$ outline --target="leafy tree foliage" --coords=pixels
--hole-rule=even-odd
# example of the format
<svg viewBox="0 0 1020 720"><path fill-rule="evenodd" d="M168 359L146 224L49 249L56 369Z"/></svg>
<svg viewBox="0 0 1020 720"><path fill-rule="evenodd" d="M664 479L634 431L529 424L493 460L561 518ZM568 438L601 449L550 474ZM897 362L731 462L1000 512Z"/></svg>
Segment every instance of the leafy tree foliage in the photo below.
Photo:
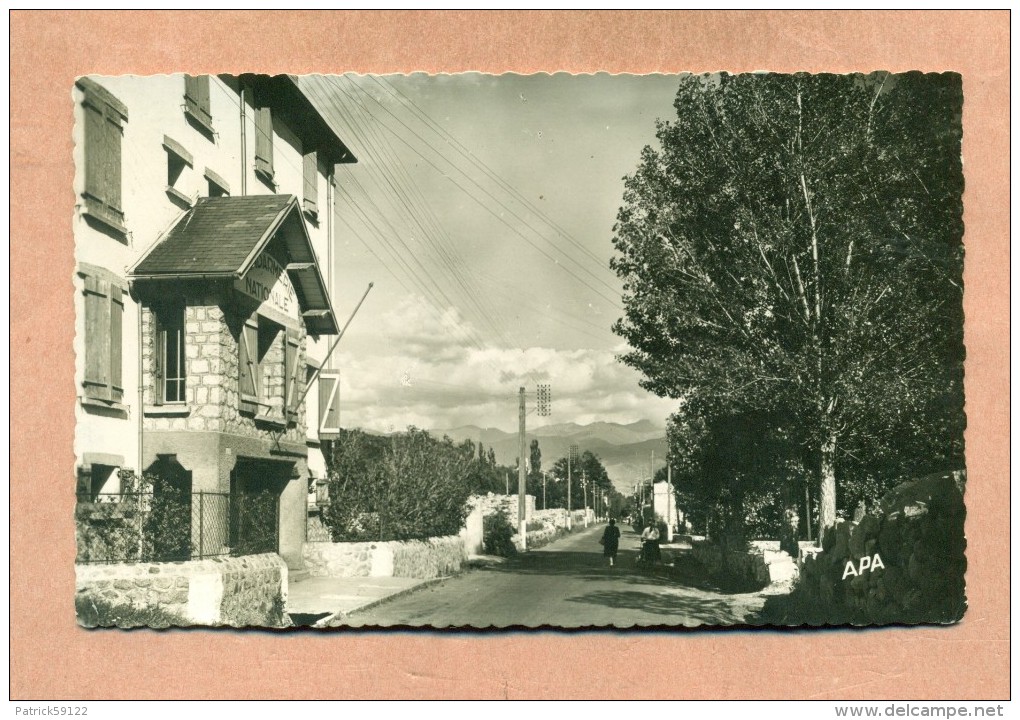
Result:
<svg viewBox="0 0 1020 720"><path fill-rule="evenodd" d="M571 466L572 479L570 505L574 509L581 509L584 505L584 490L581 483L584 479L588 484L587 494L589 507L593 507L593 489L597 487L610 501L610 509L613 509L612 498L620 495L615 489L600 458L590 451L583 451ZM548 490L548 503L550 508L567 508L567 457L557 459L549 473ZM622 497L617 504L622 509Z"/></svg>
<svg viewBox="0 0 1020 720"><path fill-rule="evenodd" d="M413 539L456 534L462 526L466 513L466 502L471 490L469 483L471 464L476 461L474 444L469 441L457 446L448 437L438 441L424 431L410 426L407 431L387 438L371 436L357 430L342 431L328 458L330 503L323 513L323 520L330 529L334 541L379 539Z"/></svg>
<svg viewBox="0 0 1020 720"><path fill-rule="evenodd" d="M683 77L675 103L677 118L657 125L660 149L644 148L639 169L629 178L615 231L613 267L624 282L625 315L613 327L634 348L621 359L641 372L645 389L683 402L671 433L671 459L704 485L705 507L747 499L748 471L719 464L720 453L748 431L735 428L753 420L761 448L781 437L786 459L754 458L752 465L768 462L803 468L815 478L819 531L833 524L838 510L902 476L962 466L962 176L960 152L961 85L959 75L901 75L720 75ZM802 483L779 470L770 474L780 488Z"/></svg>

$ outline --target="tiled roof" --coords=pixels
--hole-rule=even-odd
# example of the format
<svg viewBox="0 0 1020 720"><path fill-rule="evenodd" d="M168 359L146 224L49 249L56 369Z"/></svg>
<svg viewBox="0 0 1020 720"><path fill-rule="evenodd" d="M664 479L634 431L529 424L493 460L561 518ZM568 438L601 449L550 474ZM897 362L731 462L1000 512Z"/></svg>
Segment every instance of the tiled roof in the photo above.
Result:
<svg viewBox="0 0 1020 720"><path fill-rule="evenodd" d="M199 275L237 273L256 246L290 203L295 202L292 195L268 195L230 196L201 199L134 268L133 274L137 276L150 276L166 274Z"/></svg>

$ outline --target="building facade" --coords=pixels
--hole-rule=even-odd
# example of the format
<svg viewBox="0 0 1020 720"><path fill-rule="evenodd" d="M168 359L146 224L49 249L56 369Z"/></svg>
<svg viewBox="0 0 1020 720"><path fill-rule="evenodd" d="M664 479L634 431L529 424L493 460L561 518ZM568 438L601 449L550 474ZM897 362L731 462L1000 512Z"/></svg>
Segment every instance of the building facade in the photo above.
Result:
<svg viewBox="0 0 1020 720"><path fill-rule="evenodd" d="M333 224L335 166L357 161L296 78L285 76L172 76L81 78L75 85L75 193L76 421L75 451L78 498L114 497L121 492L123 469L150 476L203 502L191 514L192 552L203 556L228 553L253 542L251 527L275 526L269 536L260 530L258 551L278 551L291 567L300 567L309 481L326 475L322 444L337 427L336 380L326 356L339 326L330 300L335 263Z"/></svg>

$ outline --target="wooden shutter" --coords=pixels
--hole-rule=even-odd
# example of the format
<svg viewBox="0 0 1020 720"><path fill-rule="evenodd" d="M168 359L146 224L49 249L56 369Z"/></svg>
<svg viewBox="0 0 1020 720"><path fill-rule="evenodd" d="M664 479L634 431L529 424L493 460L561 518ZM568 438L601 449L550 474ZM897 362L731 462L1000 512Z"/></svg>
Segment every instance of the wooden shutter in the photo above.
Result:
<svg viewBox="0 0 1020 720"><path fill-rule="evenodd" d="M123 316L124 306L122 289L116 285L111 285L110 290L109 320L110 356L109 362L110 372L110 399L115 402L121 402L123 398L122 348L123 334Z"/></svg>
<svg viewBox="0 0 1020 720"><path fill-rule="evenodd" d="M84 282L85 325L85 363L83 383L85 397L111 401L110 383L111 377L110 367L111 351L110 320L110 283L95 277L85 275Z"/></svg>
<svg viewBox="0 0 1020 720"><path fill-rule="evenodd" d="M299 367L300 337L300 330L288 328L286 332L285 383L285 400L287 421L296 422L298 411L298 402L304 391L301 381L303 374L303 367Z"/></svg>
<svg viewBox="0 0 1020 720"><path fill-rule="evenodd" d="M122 168L121 146L122 132L120 122L115 112L107 106L105 116L105 144L105 181L104 200L110 210L122 218L122 180L121 176Z"/></svg>
<svg viewBox="0 0 1020 720"><path fill-rule="evenodd" d="M110 103L116 100L106 101L101 91L90 85L91 90L87 90L83 105L85 125L85 192L88 209L100 218L115 223L118 227L123 223L122 200L122 157L121 148L123 113Z"/></svg>
<svg viewBox="0 0 1020 720"><path fill-rule="evenodd" d="M85 125L85 193L90 196L102 202L105 182L105 122L102 107L91 103L87 101L83 106Z"/></svg>
<svg viewBox="0 0 1020 720"><path fill-rule="evenodd" d="M210 93L210 79L208 75L195 76L185 75L185 107L187 112L201 124L210 129L212 128L212 123Z"/></svg>
<svg viewBox="0 0 1020 720"><path fill-rule="evenodd" d="M317 184L318 172L317 153L313 151L304 155L303 176L303 188L304 210L312 214L317 214L318 210L317 206L318 192Z"/></svg>
<svg viewBox="0 0 1020 720"><path fill-rule="evenodd" d="M318 378L319 422L318 435L320 440L331 439L336 439L339 435L339 373L332 371L322 371Z"/></svg>
<svg viewBox="0 0 1020 720"><path fill-rule="evenodd" d="M240 392L240 407L241 411L256 412L259 393L258 350L258 327L257 316L253 316L247 320L241 330L239 338L239 370Z"/></svg>
<svg viewBox="0 0 1020 720"><path fill-rule="evenodd" d="M271 109L267 107L257 107L254 112L255 119L256 141L255 161L256 171L260 172L271 178L273 174L273 130Z"/></svg>

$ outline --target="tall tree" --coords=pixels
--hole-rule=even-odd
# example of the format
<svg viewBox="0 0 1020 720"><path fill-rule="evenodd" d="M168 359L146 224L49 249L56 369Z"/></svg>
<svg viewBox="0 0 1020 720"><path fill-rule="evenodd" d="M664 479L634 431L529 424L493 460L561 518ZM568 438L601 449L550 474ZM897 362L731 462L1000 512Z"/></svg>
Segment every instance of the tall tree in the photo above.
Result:
<svg viewBox="0 0 1020 720"><path fill-rule="evenodd" d="M541 475L541 450L539 444L539 440L536 438L531 440L530 447L530 470L532 474Z"/></svg>
<svg viewBox="0 0 1020 720"><path fill-rule="evenodd" d="M624 315L613 328L633 347L621 360L643 373L643 387L683 402L680 412L711 423L752 413L771 418L777 432L795 437L818 485L820 534L836 520L838 471L891 476L925 465L962 465L962 174L960 154L961 85L959 75L783 75L769 74L684 76L675 101L677 119L657 124L660 149L645 148L638 171L628 179L615 233L613 267L624 282Z"/></svg>

